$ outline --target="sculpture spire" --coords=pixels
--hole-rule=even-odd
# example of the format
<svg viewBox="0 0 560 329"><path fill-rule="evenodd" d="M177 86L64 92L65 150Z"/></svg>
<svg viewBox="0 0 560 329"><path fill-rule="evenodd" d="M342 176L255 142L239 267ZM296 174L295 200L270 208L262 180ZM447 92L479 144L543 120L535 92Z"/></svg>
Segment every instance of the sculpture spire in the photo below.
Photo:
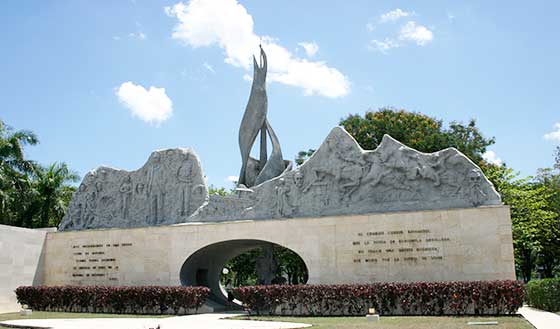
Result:
<svg viewBox="0 0 560 329"><path fill-rule="evenodd" d="M260 50L259 63L253 55L254 73L251 91L248 103L240 126L239 137L239 143L242 160L242 164L238 184L249 187L263 182L279 175L286 169L286 165L283 159L279 143L275 134L267 119L268 103L266 89L267 59L266 54L260 44L259 46ZM250 152L259 133L260 133L260 156L258 161L250 156ZM267 152L267 137L270 136L273 149L269 159Z"/></svg>

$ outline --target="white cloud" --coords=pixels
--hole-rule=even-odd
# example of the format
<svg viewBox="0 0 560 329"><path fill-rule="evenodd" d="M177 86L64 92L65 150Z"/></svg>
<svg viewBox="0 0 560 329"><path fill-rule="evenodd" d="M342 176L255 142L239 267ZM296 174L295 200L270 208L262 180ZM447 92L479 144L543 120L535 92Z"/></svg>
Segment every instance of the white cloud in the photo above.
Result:
<svg viewBox="0 0 560 329"><path fill-rule="evenodd" d="M494 151L488 150L482 155L483 159L492 164L500 166L503 162L496 154Z"/></svg>
<svg viewBox="0 0 560 329"><path fill-rule="evenodd" d="M168 96L166 95L165 88L159 88L152 86L147 90L142 86L129 81L121 84L117 89L115 93L121 103L129 109L133 116L135 116L146 122L158 125L171 117L172 113L172 102Z"/></svg>
<svg viewBox="0 0 560 329"><path fill-rule="evenodd" d="M142 32L139 32L135 33L129 33L129 37L134 38L141 40L144 40L148 37Z"/></svg>
<svg viewBox="0 0 560 329"><path fill-rule="evenodd" d="M227 176L226 181L234 183L237 183L239 179L239 177L237 176Z"/></svg>
<svg viewBox="0 0 560 329"><path fill-rule="evenodd" d="M547 140L556 141L560 142L560 122L554 125L554 127L556 130L546 134L543 137Z"/></svg>
<svg viewBox="0 0 560 329"><path fill-rule="evenodd" d="M387 51L393 48L397 48L400 47L400 44L394 40L390 39L391 38L387 38L383 41L380 41L375 39L370 41L370 43L368 46L369 49L379 51L383 53L387 53Z"/></svg>
<svg viewBox="0 0 560 329"><path fill-rule="evenodd" d="M381 15L378 22L383 23L392 22L397 20L403 17L407 17L412 15L412 13L404 11L399 8L396 9Z"/></svg>
<svg viewBox="0 0 560 329"><path fill-rule="evenodd" d="M422 25L418 25L413 21L409 21L400 29L399 39L405 41L411 41L416 42L417 45L421 46L425 45L433 40L433 33L429 29Z"/></svg>
<svg viewBox="0 0 560 329"><path fill-rule="evenodd" d="M318 52L319 48L318 44L314 42L301 42L297 44L302 47L305 51L306 55L309 57L313 57Z"/></svg>
<svg viewBox="0 0 560 329"><path fill-rule="evenodd" d="M258 59L258 46L261 42L268 56L268 69L270 80L302 88L306 95L320 95L333 98L345 96L350 90L350 84L346 76L336 69L330 67L324 62L314 62L295 57L285 48L279 45L276 40L268 36L258 36L254 31L254 22L252 17L237 0L191 0L187 4L180 2L171 7L166 7L165 12L171 17L177 18L178 22L171 36L194 48L218 45L224 52L225 62L234 66L243 68L248 71L252 70L252 55L256 54Z"/></svg>
<svg viewBox="0 0 560 329"><path fill-rule="evenodd" d="M206 62L203 63L204 68L205 68L213 74L215 74L216 73L213 67L213 66Z"/></svg>

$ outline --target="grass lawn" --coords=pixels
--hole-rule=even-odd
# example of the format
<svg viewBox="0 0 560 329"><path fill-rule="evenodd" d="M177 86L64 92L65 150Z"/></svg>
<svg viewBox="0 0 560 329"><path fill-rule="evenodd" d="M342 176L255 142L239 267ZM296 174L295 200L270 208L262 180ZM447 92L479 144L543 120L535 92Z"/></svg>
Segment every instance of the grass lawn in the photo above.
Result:
<svg viewBox="0 0 560 329"><path fill-rule="evenodd" d="M49 319L72 318L126 318L147 317L158 318L165 317L169 317L169 315L146 315L124 314L113 314L91 313L75 313L53 312L47 312L33 311L32 315L26 316L21 316L20 313L4 313L0 314L0 322L4 321L13 320L36 319Z"/></svg>
<svg viewBox="0 0 560 329"><path fill-rule="evenodd" d="M347 329L378 328L411 329L453 329L466 328L470 329L477 328L524 329L535 329L523 317L517 316L485 317L456 317L444 316L440 317L422 316L382 316L379 322L376 323L367 321L365 317L291 317L269 316L240 316L235 319L252 320L295 322L312 324L313 328L330 329L336 329L343 328ZM498 321L498 325L486 326L468 326L467 323L471 321Z"/></svg>

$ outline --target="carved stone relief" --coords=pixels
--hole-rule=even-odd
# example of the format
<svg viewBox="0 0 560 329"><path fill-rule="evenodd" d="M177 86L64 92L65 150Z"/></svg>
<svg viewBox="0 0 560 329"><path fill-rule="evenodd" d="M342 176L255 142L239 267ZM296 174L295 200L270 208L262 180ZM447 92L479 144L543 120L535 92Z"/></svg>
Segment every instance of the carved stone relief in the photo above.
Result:
<svg viewBox="0 0 560 329"><path fill-rule="evenodd" d="M302 166L284 171L281 175L250 188L239 187L231 196L209 196L199 159L191 150L179 149L153 152L145 166L136 171L129 172L106 167L101 167L87 174L73 198L67 214L59 228L65 230L111 227L131 227L161 225L191 222L242 220L355 214L396 211L410 211L455 208L464 208L502 204L499 195L477 166L455 149L451 148L429 154L421 153L406 146L386 135L377 149L365 152L343 128L335 127L319 149Z"/></svg>
<svg viewBox="0 0 560 329"><path fill-rule="evenodd" d="M208 192L199 160L195 153L189 149L171 149L153 152L148 161L142 168L130 172L107 167L101 167L87 174L74 196L69 206L67 214L59 226L59 230L74 230L113 227L133 227L174 224L183 222L208 200Z"/></svg>

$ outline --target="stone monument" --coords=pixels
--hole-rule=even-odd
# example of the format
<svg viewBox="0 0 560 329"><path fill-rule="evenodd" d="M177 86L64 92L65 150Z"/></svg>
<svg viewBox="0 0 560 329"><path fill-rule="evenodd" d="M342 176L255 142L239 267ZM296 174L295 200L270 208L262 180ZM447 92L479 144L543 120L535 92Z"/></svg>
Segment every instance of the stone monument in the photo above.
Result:
<svg viewBox="0 0 560 329"><path fill-rule="evenodd" d="M21 263L14 250L33 250L33 256L24 264L28 279L39 285L202 285L210 287L213 300L228 304L219 281L225 262L251 249L265 248L265 252L257 264L261 283L271 283L277 267L271 255L271 245L286 247L300 256L308 270L310 284L360 283L378 281L452 281L515 279L511 226L509 208L501 203L500 196L479 168L464 155L452 147L432 153L419 152L386 135L375 150L364 150L342 127L334 127L315 153L301 165L294 168L283 159L278 139L267 118L267 99L265 85L267 69L266 53L261 48L259 65L254 57L254 75L251 93L240 127L241 172L238 187L231 196L209 195L201 163L194 151L180 148L154 151L140 169L129 171L102 166L88 173L73 196L58 232L42 232L42 242L29 247L26 236L33 237L40 234L31 230L18 232L11 248L0 248L0 256L9 259L8 263ZM251 148L260 133L259 160L250 156ZM9 278L0 281L2 291L13 291L15 287ZM13 231L0 226L0 235L13 236ZM269 157L266 148L267 137L271 139L272 151Z"/></svg>
<svg viewBox="0 0 560 329"><path fill-rule="evenodd" d="M278 139L267 118L268 101L266 91L267 57L261 46L259 64L253 55L254 73L250 96L239 130L239 142L242 163L236 195L227 196L209 195L200 160L191 149L171 149L153 152L145 165L138 170L131 172L105 167L101 167L87 174L71 202L67 213L60 225L59 231L117 227L124 228L197 222L346 215L400 211L412 211L475 207L501 204L500 197L478 166L453 147L430 154L420 152L406 146L386 134L376 150L364 150L342 127L335 127L315 153L299 167L292 169L291 162L284 160ZM260 134L260 160L251 157L250 153L256 138ZM267 153L267 136L271 138L272 150L269 158Z"/></svg>
<svg viewBox="0 0 560 329"><path fill-rule="evenodd" d="M143 167L133 172L101 167L87 174L71 202L67 213L58 230L73 230L115 227L139 227L194 222L212 222L251 219L297 218L308 217L408 211L466 208L501 204L500 196L479 168L463 154L452 148L428 154L414 150L386 135L376 150L366 151L341 127L335 127L319 148L307 161L297 168L285 171L278 176L250 188L238 188L235 195L225 196L209 195L198 157L189 149L172 149L154 152Z"/></svg>

